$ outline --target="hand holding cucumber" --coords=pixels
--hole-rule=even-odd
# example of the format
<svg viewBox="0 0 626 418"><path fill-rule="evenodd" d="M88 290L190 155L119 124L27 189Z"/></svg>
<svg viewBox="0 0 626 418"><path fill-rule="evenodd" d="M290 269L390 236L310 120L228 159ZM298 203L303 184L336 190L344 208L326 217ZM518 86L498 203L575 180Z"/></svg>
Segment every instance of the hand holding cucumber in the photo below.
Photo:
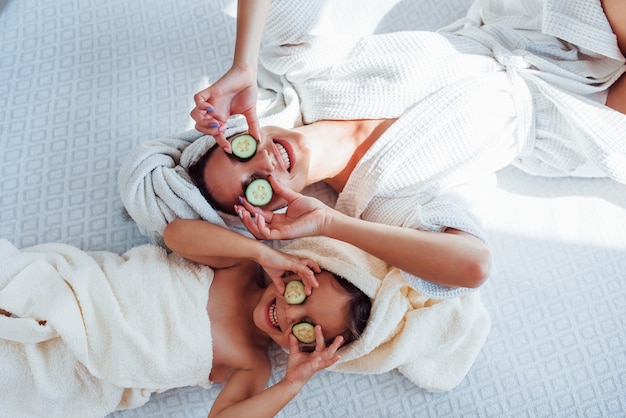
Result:
<svg viewBox="0 0 626 418"><path fill-rule="evenodd" d="M315 335L316 339L315 350L311 352L302 351L300 344L294 335L289 336L290 347L286 373L283 379L294 384L303 385L317 372L333 365L340 357L336 353L343 341L343 336L337 336L330 345L326 347L322 331L321 326L315 325Z"/></svg>
<svg viewBox="0 0 626 418"><path fill-rule="evenodd" d="M256 80L256 73L239 67L234 66L219 79L207 88L194 95L195 107L190 114L196 123L195 128L202 133L214 136L218 145L226 152L231 153L230 143L225 139L226 121L231 115L242 114L247 120L249 133L255 138L260 138L260 127L256 112L256 106L258 91Z"/></svg>
<svg viewBox="0 0 626 418"><path fill-rule="evenodd" d="M291 239L308 236L323 235L326 227L333 215L334 210L317 199L293 191L283 186L271 175L268 179L275 194L284 199L288 205L285 213L275 213L252 205L244 199L243 205L236 205L235 210L239 213L243 223L250 233L258 239L267 239L271 240L282 239Z"/></svg>
<svg viewBox="0 0 626 418"><path fill-rule="evenodd" d="M284 293L285 289L285 285L283 278L286 272L292 272L299 277L304 285L305 292L306 296L311 294L311 289L320 286L314 274L321 272L319 265L311 259L296 257L273 249L267 245L267 249L258 261L261 266L268 275L277 288L280 293Z"/></svg>

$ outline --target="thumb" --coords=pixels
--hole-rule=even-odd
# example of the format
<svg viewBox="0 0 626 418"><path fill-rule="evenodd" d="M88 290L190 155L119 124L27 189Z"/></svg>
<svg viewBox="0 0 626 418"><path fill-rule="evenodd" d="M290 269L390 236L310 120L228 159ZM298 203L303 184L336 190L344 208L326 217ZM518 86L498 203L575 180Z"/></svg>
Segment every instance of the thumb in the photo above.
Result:
<svg viewBox="0 0 626 418"><path fill-rule="evenodd" d="M288 204L295 200L299 195L298 193L284 186L271 174L268 179L275 193L280 197L286 200Z"/></svg>
<svg viewBox="0 0 626 418"><path fill-rule="evenodd" d="M271 275L267 274L271 277L270 278L276 287L278 292L283 295L285 290L285 285L281 277L277 275Z"/></svg>
<svg viewBox="0 0 626 418"><path fill-rule="evenodd" d="M256 109L253 108L244 113L248 126L248 133L254 137L259 144L261 138L260 127L256 113Z"/></svg>

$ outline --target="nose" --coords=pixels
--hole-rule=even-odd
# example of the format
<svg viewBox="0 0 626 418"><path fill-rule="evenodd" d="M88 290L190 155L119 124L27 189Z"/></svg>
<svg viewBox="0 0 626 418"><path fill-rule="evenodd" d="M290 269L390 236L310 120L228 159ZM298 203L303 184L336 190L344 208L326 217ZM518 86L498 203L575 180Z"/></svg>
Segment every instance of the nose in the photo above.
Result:
<svg viewBox="0 0 626 418"><path fill-rule="evenodd" d="M257 152L255 164L257 165L256 170L260 173L268 176L272 174L277 164L275 158L272 154L268 149L263 149Z"/></svg>
<svg viewBox="0 0 626 418"><path fill-rule="evenodd" d="M294 305L285 304L285 317L288 326L292 326L294 324L302 321L306 317L304 305L300 304Z"/></svg>

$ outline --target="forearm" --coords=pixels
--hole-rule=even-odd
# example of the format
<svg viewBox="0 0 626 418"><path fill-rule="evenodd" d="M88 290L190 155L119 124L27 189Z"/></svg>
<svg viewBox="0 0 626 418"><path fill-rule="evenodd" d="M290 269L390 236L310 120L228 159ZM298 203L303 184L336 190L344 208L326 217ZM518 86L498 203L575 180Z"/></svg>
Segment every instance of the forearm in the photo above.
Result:
<svg viewBox="0 0 626 418"><path fill-rule="evenodd" d="M237 28L235 50L233 65L242 68L251 70L256 73L261 40L266 18L272 0L238 0L237 24Z"/></svg>
<svg viewBox="0 0 626 418"><path fill-rule="evenodd" d="M215 267L224 267L232 265L232 260L246 259L256 261L261 260L263 251L270 248L258 241L247 237L225 228L202 220L176 219L165 227L164 239L168 248L186 258Z"/></svg>
<svg viewBox="0 0 626 418"><path fill-rule="evenodd" d="M211 411L208 418L223 418L232 417L237 418L251 415L251 411L254 411L254 416L259 418L266 417L273 417L293 399L302 388L304 384L291 383L283 379L276 384L249 398L231 405L217 412Z"/></svg>
<svg viewBox="0 0 626 418"><path fill-rule="evenodd" d="M334 211L323 231L324 235L350 243L396 267L406 272L437 284L444 286L476 288L481 285L488 275L491 263L490 253L480 240L469 234L454 230L445 233L431 232L370 222L348 216Z"/></svg>

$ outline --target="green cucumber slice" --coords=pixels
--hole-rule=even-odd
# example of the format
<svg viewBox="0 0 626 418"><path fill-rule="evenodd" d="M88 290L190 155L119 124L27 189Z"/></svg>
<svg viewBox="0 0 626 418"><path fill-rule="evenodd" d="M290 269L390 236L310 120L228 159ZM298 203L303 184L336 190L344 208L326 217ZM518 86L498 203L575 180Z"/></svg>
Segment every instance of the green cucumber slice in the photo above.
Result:
<svg viewBox="0 0 626 418"><path fill-rule="evenodd" d="M272 188L268 180L264 179L255 179L246 187L245 194L247 201L251 204L255 206L263 206L267 204L272 200L273 192Z"/></svg>
<svg viewBox="0 0 626 418"><path fill-rule="evenodd" d="M247 160L253 157L256 152L257 148L257 142L255 138L251 135L247 134L242 134L237 136L232 139L230 144L233 155L242 160Z"/></svg>
<svg viewBox="0 0 626 418"><path fill-rule="evenodd" d="M288 304L294 305L303 303L306 298L305 288L302 282L297 280L293 280L286 283L285 289L284 296Z"/></svg>
<svg viewBox="0 0 626 418"><path fill-rule="evenodd" d="M308 322L301 322L293 325L292 330L293 335L302 343L306 344L310 344L316 341L315 333L314 329L314 325Z"/></svg>

